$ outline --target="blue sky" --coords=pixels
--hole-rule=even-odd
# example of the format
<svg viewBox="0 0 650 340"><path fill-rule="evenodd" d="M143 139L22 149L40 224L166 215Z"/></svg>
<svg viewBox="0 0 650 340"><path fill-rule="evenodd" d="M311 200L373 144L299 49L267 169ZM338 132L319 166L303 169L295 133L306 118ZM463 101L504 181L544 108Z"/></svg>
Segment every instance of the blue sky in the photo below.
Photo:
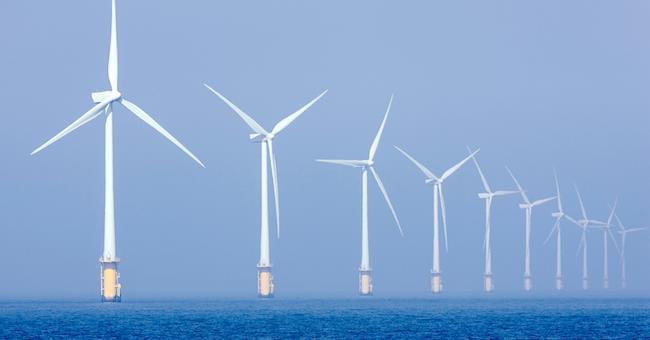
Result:
<svg viewBox="0 0 650 340"><path fill-rule="evenodd" d="M482 148L478 158L493 188L514 188L504 166L510 166L533 199L554 194L552 168L558 168L566 211L576 217L579 211L572 184L579 185L592 217L606 219L608 208L618 194L620 216L628 227L650 225L646 194L650 192L647 133L650 120L650 5L643 1L410 1L295 1L187 2L117 1L121 91L171 131L208 166L204 170L122 107L115 114L115 161L117 244L126 296L254 296L259 239L259 148L248 141L248 127L201 84L208 82L268 128L327 88L331 91L276 139L283 223L282 239L272 239L271 250L278 296L353 295L356 291L360 249L360 172L314 163L315 158L364 158L392 92L396 97L375 162L406 231L402 239L376 186L370 185L370 253L377 295L426 295L431 267L432 195L419 174L391 145L398 145L439 173L467 155L465 145ZM90 92L109 89L106 71L109 37L110 1L0 1L0 115L0 154L3 160L0 170L0 257L5 258L0 283L1 297L97 297L103 222L103 124L96 120L34 157L28 153L91 107ZM450 248L442 257L443 280L448 293L480 293L482 271L483 204L475 194L483 189L474 167L467 166L445 182ZM494 208L494 272L497 292L520 292L523 270L523 216L514 197L496 201ZM553 223L551 204L534 211L532 263L536 289L547 291L553 287L554 246L542 244ZM650 233L631 236L628 249L629 287L646 293L650 275L644 272ZM565 268L567 289L577 291L579 284L578 229L565 222ZM599 287L602 274L602 234L589 233L592 286ZM618 285L618 260L612 252L609 264L613 287Z"/></svg>

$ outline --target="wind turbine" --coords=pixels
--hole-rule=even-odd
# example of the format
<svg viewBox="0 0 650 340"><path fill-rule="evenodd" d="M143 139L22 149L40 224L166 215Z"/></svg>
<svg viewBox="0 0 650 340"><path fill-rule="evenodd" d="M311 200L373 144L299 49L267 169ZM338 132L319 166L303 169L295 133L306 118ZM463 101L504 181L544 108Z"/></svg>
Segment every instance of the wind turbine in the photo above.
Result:
<svg viewBox="0 0 650 340"><path fill-rule="evenodd" d="M120 260L116 255L114 208L113 173L113 105L119 103L169 140L203 167L201 161L150 116L137 106L124 98L118 89L118 55L116 25L116 1L112 0L111 36L108 65L108 74L111 90L92 93L91 97L96 105L52 138L31 153L33 155L44 149L73 131L103 114L106 118L105 123L105 208L104 231L104 249L102 257L100 258L101 270L100 288L102 301L121 302L121 285L119 281L120 276L117 267Z"/></svg>
<svg viewBox="0 0 650 340"><path fill-rule="evenodd" d="M624 290L627 286L626 279L626 259L625 255L626 243L627 234L629 233L641 231L648 228L633 228L627 229L616 214L616 219L618 223L619 228L619 232L621 235L621 249L620 253L621 261L621 285Z"/></svg>
<svg viewBox="0 0 650 340"><path fill-rule="evenodd" d="M374 168L374 159L385 125L386 121L392 105L393 96L391 96L386 112L377 134L369 150L368 159L364 160L333 160L317 159L318 162L349 166L362 169L362 249L361 264L359 270L359 290L360 294L366 296L372 294L373 287L369 257L368 222L368 171L370 171L375 179L379 188L382 193L398 227L399 232L403 237L403 232L398 218L384 186L378 174Z"/></svg>
<svg viewBox="0 0 650 340"><path fill-rule="evenodd" d="M604 249L603 253L604 257L603 262L604 267L603 270L603 288L609 288L608 269L608 235L612 241L618 253L618 247L615 239L611 229L612 222L614 217L617 204L617 200L616 200L606 223L598 222L599 226L603 231L603 245Z"/></svg>
<svg viewBox="0 0 650 340"><path fill-rule="evenodd" d="M506 168L516 185L524 201L524 203L519 204L520 209L525 209L525 260L524 283L524 289L529 292L532 288L532 280L530 266L530 240L532 217L532 209L535 207L555 199L555 197L546 198L531 202L517 180L514 175L508 167Z"/></svg>
<svg viewBox="0 0 650 340"><path fill-rule="evenodd" d="M492 191L475 157L472 158L481 178L485 191L485 192L478 194L478 197L485 200L485 232L484 241L485 261L484 284L484 288L487 293L492 292L494 289L492 267L491 229L491 208L494 197L516 194L520 191L510 191L502 190ZM471 148L467 150L471 153Z"/></svg>
<svg viewBox="0 0 650 340"><path fill-rule="evenodd" d="M273 186L277 232L278 239L280 235L280 223L279 194L276 162L273 149L273 139L303 113L321 98L328 91L326 90L307 104L278 122L270 132L266 130L246 113L221 94L205 83L204 86L222 100L233 110L237 113L240 117L254 132L248 136L255 143L260 143L261 149L261 222L260 255L259 263L257 264L258 276L258 296L262 298L268 298L273 297L274 291L273 277L271 271L269 235L268 206L268 160L270 160L271 171Z"/></svg>
<svg viewBox="0 0 650 340"><path fill-rule="evenodd" d="M572 222L582 229L582 233L581 238L578 249L578 253L582 248L583 254L582 259L582 286L583 290L587 290L589 286L588 285L588 252L587 247L588 245L586 235L587 237L587 230L591 224L591 226L596 225L600 225L602 222L594 220L590 220L587 216L586 210L584 206L583 201L577 186L575 188L581 209L582 217L581 219L576 221L572 219Z"/></svg>
<svg viewBox="0 0 650 340"><path fill-rule="evenodd" d="M444 231L445 249L448 249L447 234L446 211L444 197L442 189L442 185L445 180L454 173L465 163L475 155L479 150L473 152L467 157L444 172L439 178L432 172L399 147L395 146L395 148L414 164L426 177L425 183L429 184L433 183L433 217L434 221L433 236L433 253L432 284L432 293L441 293L442 287L440 267L439 232L439 217L438 219L439 210L438 201L440 201Z"/></svg>

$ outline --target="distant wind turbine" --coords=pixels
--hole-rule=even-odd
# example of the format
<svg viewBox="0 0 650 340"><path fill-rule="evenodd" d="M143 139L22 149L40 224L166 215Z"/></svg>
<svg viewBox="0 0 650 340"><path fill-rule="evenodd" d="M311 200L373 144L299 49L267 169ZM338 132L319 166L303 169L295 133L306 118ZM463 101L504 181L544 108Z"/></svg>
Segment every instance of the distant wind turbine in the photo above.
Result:
<svg viewBox="0 0 650 340"><path fill-rule="evenodd" d="M555 219L555 223L548 236L544 243L547 244L550 239L553 235L555 233L557 237L556 240L556 274L555 278L556 282L556 290L563 290L562 263L562 235L561 222L562 218L566 218L572 222L577 224L577 221L576 221L568 215L564 213L563 206L562 208L560 189L557 174L554 170L554 174L556 189L557 197L558 211L551 214Z"/></svg>
<svg viewBox="0 0 650 340"><path fill-rule="evenodd" d="M96 105L52 138L36 149L30 155L35 154L61 139L68 134L98 117L103 113L106 117L105 122L105 207L104 230L104 249L100 262L102 267L101 272L100 289L102 301L109 302L121 302L121 286L119 279L118 264L120 260L116 254L113 177L113 105L117 103L121 104L142 120L169 140L203 167L201 161L150 116L137 106L125 99L118 90L118 59L116 13L116 1L112 0L111 36L108 65L108 74L111 90L93 93L91 96Z"/></svg>
<svg viewBox="0 0 650 340"><path fill-rule="evenodd" d="M606 223L601 222L595 223L600 226L596 227L603 230L603 256L604 254L603 263L603 288L609 288L608 263L609 256L608 255L608 242L609 244L608 236L613 243L618 253L618 246L611 230L612 222L614 217L617 204L617 200L616 200L611 210L610 214Z"/></svg>
<svg viewBox="0 0 650 340"><path fill-rule="evenodd" d="M640 231L648 229L644 227L640 228L631 228L629 229L625 227L617 215L615 215L619 227L619 231L618 231L621 235L621 249L620 253L621 269L621 286L623 289L627 288L626 273L626 259L625 254L627 234Z"/></svg>
<svg viewBox="0 0 650 340"><path fill-rule="evenodd" d="M529 292L532 288L532 281L530 265L530 238L531 234L532 212L533 208L555 199L555 197L551 197L542 199L532 202L529 200L525 192L509 168L506 168L516 185L525 203L518 204L520 208L525 210L526 217L525 222L525 260L524 283L524 289Z"/></svg>
<svg viewBox="0 0 650 340"><path fill-rule="evenodd" d="M432 280L432 293L441 293L442 287L440 267L439 232L439 221L438 217L439 211L438 201L440 201L441 207L443 225L444 231L445 249L448 249L447 234L446 210L442 186L443 182L460 168L465 163L475 155L479 150L473 152L467 157L444 172L439 178L432 172L399 147L395 146L395 148L414 164L426 177L425 183L429 184L433 183L433 217L434 221L433 236L433 257Z"/></svg>
<svg viewBox="0 0 650 340"><path fill-rule="evenodd" d="M317 159L318 162L349 166L362 169L362 249L361 264L359 270L359 291L361 295L371 295L373 290L373 285L371 275L371 270L369 258L368 219L368 171L372 172L379 188L382 193L398 227L399 232L403 237L403 232L397 215L390 200L387 192L378 174L374 168L374 159L384 128L389 113L393 102L393 96L391 96L384 118L369 151L368 159L364 160L333 160Z"/></svg>
<svg viewBox="0 0 650 340"><path fill-rule="evenodd" d="M602 224L602 222L595 220L590 220L587 216L586 210L581 196L577 186L575 188L581 209L582 217L581 219L576 221L572 219L572 222L582 229L582 233L581 238L578 249L578 253L582 249L583 253L582 258L582 286L583 290L587 290L589 288L588 281L588 253L587 230L591 225L591 227Z"/></svg>
<svg viewBox="0 0 650 340"><path fill-rule="evenodd" d="M492 292L494 288L492 268L491 225L491 208L494 198L500 196L505 196L519 193L519 191L512 191L502 190L492 191L480 167L476 157L472 157L472 158L481 178L485 191L485 192L478 194L478 197L485 200L485 230L484 243L483 247L485 254L484 288L487 293ZM471 154L471 150L468 146L468 150Z"/></svg>
<svg viewBox="0 0 650 340"><path fill-rule="evenodd" d="M258 296L264 298L269 298L273 296L274 290L273 278L271 272L268 212L268 160L270 160L274 197L277 233L278 239L280 235L280 225L279 192L277 174L276 162L273 149L273 139L323 96L327 93L327 89L307 104L278 122L270 132L266 130L247 114L221 94L205 83L204 86L222 100L233 110L237 113L240 117L254 132L248 136L254 143L260 143L261 149L261 226L260 249L260 258L257 266L258 272Z"/></svg>

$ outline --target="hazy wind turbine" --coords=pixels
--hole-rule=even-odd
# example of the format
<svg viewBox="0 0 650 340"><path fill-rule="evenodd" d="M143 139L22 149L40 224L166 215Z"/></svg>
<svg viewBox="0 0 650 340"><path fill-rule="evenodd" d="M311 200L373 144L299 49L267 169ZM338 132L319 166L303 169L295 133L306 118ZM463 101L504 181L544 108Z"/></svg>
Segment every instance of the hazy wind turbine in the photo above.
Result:
<svg viewBox="0 0 650 340"><path fill-rule="evenodd" d="M555 199L555 197L546 198L531 202L517 180L514 175L508 167L506 168L516 185L525 203L518 204L520 208L525 210L526 217L525 222L525 260L524 283L524 289L529 292L532 288L532 280L530 266L530 241L532 217L532 209L535 207Z"/></svg>
<svg viewBox="0 0 650 340"><path fill-rule="evenodd" d="M611 230L612 222L614 217L617 204L617 200L616 200L606 223L601 222L597 223L603 231L603 249L603 253L604 257L603 261L603 288L609 288L608 267L608 235L612 241L618 253L618 246Z"/></svg>
<svg viewBox="0 0 650 340"><path fill-rule="evenodd" d="M582 215L582 219L576 221L572 219L572 222L582 229L582 233L580 243L579 242L578 253L582 248L583 254L582 259L582 287L584 290L588 289L588 252L587 248L588 245L586 235L587 237L587 230L589 226L598 225L602 223L602 222L594 220L590 220L587 216L586 210L584 206L582 198L576 185L575 189L579 202L581 210Z"/></svg>
<svg viewBox="0 0 650 340"><path fill-rule="evenodd" d="M280 235L280 222L279 195L276 162L273 149L273 139L303 113L321 98L328 91L326 90L307 104L278 122L270 132L266 130L247 114L225 97L205 83L204 85L208 89L228 105L231 109L235 111L254 132L248 136L253 142L260 143L261 149L261 227L260 250L260 259L257 266L258 272L258 296L264 298L272 297L274 292L273 278L271 272L269 232L268 210L268 166L267 161L270 160L274 196L277 233L278 239Z"/></svg>
<svg viewBox="0 0 650 340"><path fill-rule="evenodd" d="M434 173L425 167L406 152L395 145L395 148L410 160L426 177L425 183L429 184L433 183L433 219L434 223L433 234L433 256L432 281L431 280L433 294L441 292L442 288L440 265L439 234L439 220L438 216L439 212L438 201L440 201L444 231L445 249L448 249L447 234L446 210L442 186L443 182L456 171L465 163L475 155L479 150L474 151L467 157L444 172L441 177L437 177Z"/></svg>
<svg viewBox="0 0 650 340"><path fill-rule="evenodd" d="M627 229L623 224L617 215L615 215L619 228L619 232L621 235L621 249L620 253L621 269L621 284L622 288L627 288L626 277L626 260L625 256L626 242L627 234L629 233L641 231L648 228L633 228Z"/></svg>
<svg viewBox="0 0 650 340"><path fill-rule="evenodd" d="M359 291L361 295L371 295L373 290L373 285L371 275L371 270L369 258L368 219L368 170L372 173L380 190L381 191L394 218L400 233L403 237L403 232L398 218L390 200L387 192L378 174L374 168L374 159L386 121L392 105L393 96L391 96L386 112L377 134L369 150L368 159L364 160L331 160L319 159L315 161L326 163L349 166L362 169L362 249L361 264L359 270Z"/></svg>
<svg viewBox="0 0 650 340"><path fill-rule="evenodd" d="M557 201L558 211L554 212L550 215L555 218L555 223L548 236L544 243L546 245L553 235L555 233L557 237L556 240L556 290L563 290L562 265L562 238L561 219L566 218L574 223L578 223L568 215L564 213L563 207L561 201L561 197L559 183L557 174L554 170L555 186L556 184Z"/></svg>
<svg viewBox="0 0 650 340"><path fill-rule="evenodd" d="M485 200L485 232L484 241L485 261L484 284L484 288L487 293L492 292L494 289L492 266L491 230L491 208L494 197L516 194L520 191L508 191L504 190L492 191L480 167L476 157L472 157L472 158L481 178L485 191L485 192L478 194L478 197ZM467 150L471 153L471 148Z"/></svg>
<svg viewBox="0 0 650 340"><path fill-rule="evenodd" d="M118 90L118 57L116 23L116 7L115 0L112 0L111 38L108 65L108 74L111 90L102 92L94 92L91 96L96 105L52 138L31 153L33 155L104 113L106 117L105 124L105 209L104 232L104 250L100 262L102 267L101 272L100 288L102 301L108 301L117 302L121 301L121 285L119 281L119 274L117 266L120 260L116 255L113 180L113 104L118 103L122 104L136 116L141 119L169 140L203 167L201 161L196 157L175 138L151 117L136 105L126 100Z"/></svg>

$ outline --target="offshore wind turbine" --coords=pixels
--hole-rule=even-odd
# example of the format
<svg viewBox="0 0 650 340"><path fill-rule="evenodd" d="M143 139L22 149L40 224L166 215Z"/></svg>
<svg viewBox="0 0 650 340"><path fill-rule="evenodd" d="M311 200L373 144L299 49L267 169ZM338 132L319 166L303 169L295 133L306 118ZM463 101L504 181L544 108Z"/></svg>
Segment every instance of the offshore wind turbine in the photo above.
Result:
<svg viewBox="0 0 650 340"><path fill-rule="evenodd" d="M502 190L492 191L480 167L476 157L472 157L472 158L481 178L485 191L485 192L478 194L478 197L485 200L485 229L484 244L485 260L484 283L484 288L487 293L492 292L494 289L492 266L491 229L491 206L495 197L516 194L520 191L514 191ZM471 148L467 150L471 153Z"/></svg>
<svg viewBox="0 0 650 340"><path fill-rule="evenodd" d="M583 290L587 290L589 288L588 281L588 253L587 230L590 226L599 225L603 223L595 220L590 220L587 216L586 210L584 206L583 201L577 186L575 188L578 199L580 206L582 215L581 219L576 221L572 220L573 223L577 225L581 229L582 233L578 249L578 253L581 249L583 251L582 258L582 286Z"/></svg>
<svg viewBox="0 0 650 340"><path fill-rule="evenodd" d="M611 230L612 222L614 217L617 204L617 200L616 200L606 223L597 223L601 226L597 227L603 229L603 249L603 253L604 257L603 262L603 288L609 288L608 263L608 244L609 242L608 237L611 239L618 253L618 246Z"/></svg>
<svg viewBox="0 0 650 340"><path fill-rule="evenodd" d="M618 231L621 235L621 249L620 253L621 269L621 286L624 290L627 286L626 275L626 259L625 254L627 234L640 231L647 229L646 227L640 228L631 228L629 229L625 227L617 215L615 215L616 219L618 223L619 231Z"/></svg>
<svg viewBox="0 0 650 340"><path fill-rule="evenodd" d="M544 243L545 245L550 240L554 233L556 234L556 274L555 281L557 290L562 290L564 287L562 273L562 237L561 220L565 218L577 224L577 221L565 213L561 201L561 197L559 183L557 174L554 170L554 174L557 197L557 203L558 211L552 213L551 216L555 218L555 223Z"/></svg>
<svg viewBox="0 0 650 340"><path fill-rule="evenodd" d="M373 287L369 257L368 220L368 171L371 172L379 188L383 195L397 225L399 232L403 236L401 225L385 188L378 174L374 168L374 160L385 125L389 113L393 102L393 96L391 96L384 118L369 150L368 159L362 160L332 160L318 159L317 162L348 166L362 169L362 213L361 264L359 268L359 293L365 296L372 295Z"/></svg>
<svg viewBox="0 0 650 340"><path fill-rule="evenodd" d="M519 204L520 209L525 209L525 259L524 282L524 289L529 292L532 288L532 281L530 265L530 238L531 234L532 212L533 208L555 199L555 197L551 197L542 199L532 202L529 200L525 192L509 168L507 166L506 168L516 185L524 201L524 203Z"/></svg>
<svg viewBox="0 0 650 340"><path fill-rule="evenodd" d="M479 150L470 153L470 155L447 170L439 177L399 147L395 146L395 148L414 164L426 177L425 184L433 184L433 255L432 282L432 292L435 294L442 292L442 284L440 266L439 224L439 203L440 201L444 233L445 249L448 250L447 234L446 211L442 185L445 180L459 169L465 163L475 155Z"/></svg>
<svg viewBox="0 0 650 340"><path fill-rule="evenodd" d="M296 111L279 121L270 132L266 130L246 113L221 94L205 83L204 86L228 105L254 132L248 136L255 143L260 143L261 149L261 216L260 239L260 258L257 265L258 277L258 296L262 298L269 298L274 296L274 288L273 279L271 271L272 267L270 259L270 254L268 206L268 161L270 161L275 206L275 210L277 233L277 237L280 238L280 224L279 193L276 162L273 149L273 139L323 96L327 93L327 90L323 91L320 95Z"/></svg>
<svg viewBox="0 0 650 340"><path fill-rule="evenodd" d="M118 264L120 260L116 254L113 178L113 105L119 103L169 140L203 167L201 161L150 116L137 106L124 98L118 89L118 58L116 16L116 1L112 0L111 38L109 51L108 70L108 76L111 90L92 93L91 96L96 105L52 138L31 153L32 156L68 134L103 114L105 118L105 208L104 231L104 248L102 256L99 260L101 264L100 289L102 301L121 302L121 284L119 280Z"/></svg>

